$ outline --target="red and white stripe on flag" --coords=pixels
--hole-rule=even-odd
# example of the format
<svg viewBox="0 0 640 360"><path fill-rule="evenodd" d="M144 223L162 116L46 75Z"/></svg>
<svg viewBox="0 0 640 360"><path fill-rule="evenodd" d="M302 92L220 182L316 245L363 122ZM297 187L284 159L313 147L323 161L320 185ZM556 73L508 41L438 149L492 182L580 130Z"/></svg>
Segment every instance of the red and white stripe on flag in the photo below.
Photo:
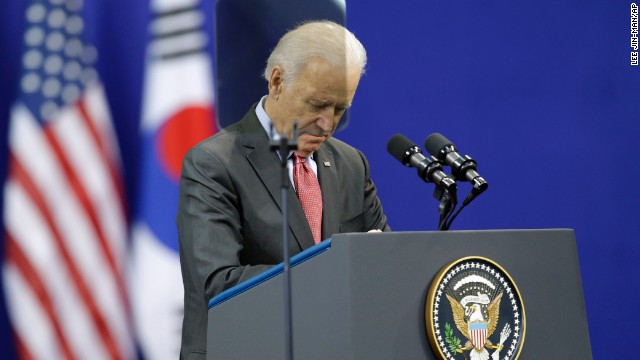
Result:
<svg viewBox="0 0 640 360"><path fill-rule="evenodd" d="M48 359L129 359L135 357L124 273L127 239L127 226L117 143L105 97L92 64L97 56L95 49L83 41L84 24L81 15L81 2L52 0L48 2L34 1L27 6L24 54L19 97L12 108L9 135L9 176L5 184L4 222L6 254L2 268L8 307L21 358Z"/></svg>

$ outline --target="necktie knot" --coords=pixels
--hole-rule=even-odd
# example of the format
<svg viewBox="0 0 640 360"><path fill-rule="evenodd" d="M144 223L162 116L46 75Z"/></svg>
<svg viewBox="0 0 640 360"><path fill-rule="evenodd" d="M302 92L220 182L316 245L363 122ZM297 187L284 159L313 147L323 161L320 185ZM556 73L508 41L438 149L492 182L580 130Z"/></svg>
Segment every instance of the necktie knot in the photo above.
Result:
<svg viewBox="0 0 640 360"><path fill-rule="evenodd" d="M294 165L306 164L306 158L299 155L295 153L293 155L294 161Z"/></svg>

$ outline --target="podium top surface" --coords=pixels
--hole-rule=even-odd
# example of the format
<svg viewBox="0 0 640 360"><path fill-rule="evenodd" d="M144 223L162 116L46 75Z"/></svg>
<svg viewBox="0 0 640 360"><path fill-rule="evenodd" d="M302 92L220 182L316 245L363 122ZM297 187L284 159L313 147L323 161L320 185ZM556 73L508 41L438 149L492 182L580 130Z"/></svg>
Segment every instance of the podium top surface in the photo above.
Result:
<svg viewBox="0 0 640 360"><path fill-rule="evenodd" d="M573 229L564 229L516 229L494 230L465 230L449 231L445 232L441 231L418 231L398 232L376 233L347 233L334 235L334 237L341 238L349 236L350 238L364 236L368 237L373 236L387 236L391 234L396 238L400 239L412 237L418 234L437 236L445 238L454 237L470 233L480 233L505 232L509 233L528 232L564 231L573 232ZM222 303L239 295L283 273L284 271L284 263L281 263L260 274L222 292L211 299L208 304L208 308L211 309ZM292 268L328 250L331 248L332 239L330 238L316 245L309 248L291 257L290 262L290 267Z"/></svg>

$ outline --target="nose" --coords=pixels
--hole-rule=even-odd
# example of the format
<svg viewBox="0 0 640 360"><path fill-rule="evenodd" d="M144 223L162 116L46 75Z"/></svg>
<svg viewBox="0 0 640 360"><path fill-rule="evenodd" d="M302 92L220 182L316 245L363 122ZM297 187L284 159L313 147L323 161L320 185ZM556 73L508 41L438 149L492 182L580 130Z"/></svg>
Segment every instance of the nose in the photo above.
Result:
<svg viewBox="0 0 640 360"><path fill-rule="evenodd" d="M320 116L316 121L316 125L322 130L323 134L329 133L330 132L332 127L331 128L330 122L331 122L327 117L323 116Z"/></svg>
<svg viewBox="0 0 640 360"><path fill-rule="evenodd" d="M322 130L323 134L329 134L333 129L334 121L336 121L334 112L333 107L327 107L327 109L321 113L316 121L316 125Z"/></svg>

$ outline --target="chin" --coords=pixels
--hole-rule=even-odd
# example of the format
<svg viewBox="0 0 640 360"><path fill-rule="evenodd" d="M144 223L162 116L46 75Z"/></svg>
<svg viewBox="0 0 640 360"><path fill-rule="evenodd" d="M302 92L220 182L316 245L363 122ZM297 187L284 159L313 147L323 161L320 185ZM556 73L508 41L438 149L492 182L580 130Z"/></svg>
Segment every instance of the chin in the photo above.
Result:
<svg viewBox="0 0 640 360"><path fill-rule="evenodd" d="M321 144L316 144L318 145L313 144L313 145L300 146L298 152L304 155L305 157L310 155L318 150Z"/></svg>
<svg viewBox="0 0 640 360"><path fill-rule="evenodd" d="M306 157L307 157L314 153L316 151L307 150L309 149L300 149L297 151L301 156Z"/></svg>
<svg viewBox="0 0 640 360"><path fill-rule="evenodd" d="M320 141L317 141L321 139L314 139L314 141L306 142L302 143L304 144L299 144L298 149L299 152L304 154L307 156L317 151L324 142L324 138Z"/></svg>

